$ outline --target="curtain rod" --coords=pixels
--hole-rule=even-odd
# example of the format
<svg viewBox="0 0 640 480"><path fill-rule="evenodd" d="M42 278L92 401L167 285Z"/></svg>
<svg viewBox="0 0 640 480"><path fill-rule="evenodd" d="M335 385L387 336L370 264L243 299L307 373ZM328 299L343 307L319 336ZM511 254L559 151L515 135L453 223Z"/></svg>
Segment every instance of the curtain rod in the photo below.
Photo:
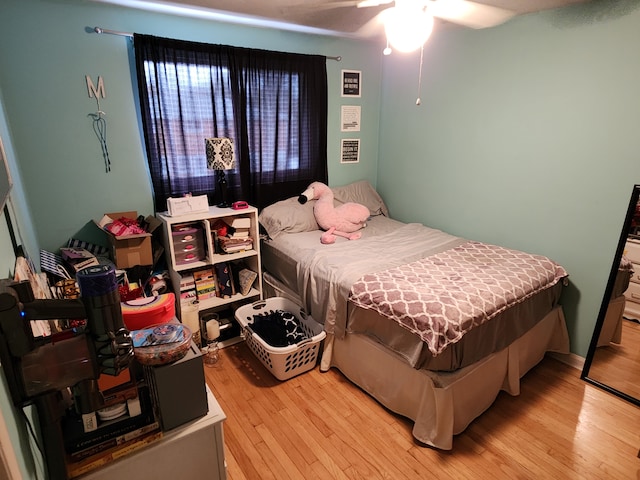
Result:
<svg viewBox="0 0 640 480"><path fill-rule="evenodd" d="M98 34L108 34L128 37L133 39L133 33L128 32L124 32L106 29L97 26L92 30ZM342 60L342 56L326 56L325 58L333 60L340 62Z"/></svg>

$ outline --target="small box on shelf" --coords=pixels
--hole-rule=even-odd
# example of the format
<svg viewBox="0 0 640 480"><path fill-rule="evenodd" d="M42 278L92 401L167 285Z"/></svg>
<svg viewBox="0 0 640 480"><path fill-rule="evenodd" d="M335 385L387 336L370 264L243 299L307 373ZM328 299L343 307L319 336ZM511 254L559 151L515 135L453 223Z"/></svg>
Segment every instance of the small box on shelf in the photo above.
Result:
<svg viewBox="0 0 640 480"><path fill-rule="evenodd" d="M175 217L183 216L189 214L207 212L209 208L207 196L206 195L194 196L186 196L175 198L167 198L168 215Z"/></svg>

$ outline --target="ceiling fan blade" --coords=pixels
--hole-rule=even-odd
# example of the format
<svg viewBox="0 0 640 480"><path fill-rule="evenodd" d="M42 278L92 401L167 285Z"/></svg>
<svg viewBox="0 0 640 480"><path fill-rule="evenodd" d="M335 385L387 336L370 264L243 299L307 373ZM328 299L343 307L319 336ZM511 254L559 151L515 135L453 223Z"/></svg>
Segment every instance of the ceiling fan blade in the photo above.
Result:
<svg viewBox="0 0 640 480"><path fill-rule="evenodd" d="M309 3L309 2L291 5L282 8L286 10L303 10L312 11L327 10L346 7L353 7L357 6L358 0L335 0L337 1L321 2Z"/></svg>
<svg viewBox="0 0 640 480"><path fill-rule="evenodd" d="M503 23L515 16L516 13L508 10L467 0L433 0L428 3L428 11L435 17L457 24L476 29L489 28Z"/></svg>
<svg viewBox="0 0 640 480"><path fill-rule="evenodd" d="M394 0L362 0L357 3L357 8L361 8L374 7L388 4L393 3Z"/></svg>
<svg viewBox="0 0 640 480"><path fill-rule="evenodd" d="M299 3L286 7L282 7L281 11L287 17L289 22L343 33L349 36L361 37L361 35L357 33L361 26L367 23L384 7L363 9L363 10L355 8L359 0L303 0Z"/></svg>
<svg viewBox="0 0 640 480"><path fill-rule="evenodd" d="M372 18L361 26L355 33L357 37L364 38L371 38L384 35L384 10L377 14Z"/></svg>

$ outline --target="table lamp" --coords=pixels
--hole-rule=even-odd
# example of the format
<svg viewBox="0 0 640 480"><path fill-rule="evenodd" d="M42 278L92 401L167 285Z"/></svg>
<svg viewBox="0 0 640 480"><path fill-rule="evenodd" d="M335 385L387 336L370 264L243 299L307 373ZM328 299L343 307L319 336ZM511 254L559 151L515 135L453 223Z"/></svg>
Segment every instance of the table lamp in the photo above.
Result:
<svg viewBox="0 0 640 480"><path fill-rule="evenodd" d="M223 208L227 208L231 206L227 201L227 186L225 170L232 170L235 166L235 157L233 143L233 139L221 137L223 138L206 138L205 140L207 163L207 168L211 170L215 170L217 178L219 194L221 201L217 206Z"/></svg>

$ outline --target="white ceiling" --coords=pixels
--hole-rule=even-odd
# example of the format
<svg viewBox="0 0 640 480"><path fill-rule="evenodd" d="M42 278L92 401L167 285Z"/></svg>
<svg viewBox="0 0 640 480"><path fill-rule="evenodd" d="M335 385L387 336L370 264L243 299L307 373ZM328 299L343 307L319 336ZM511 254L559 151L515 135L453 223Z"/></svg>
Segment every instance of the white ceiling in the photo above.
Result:
<svg viewBox="0 0 640 480"><path fill-rule="evenodd" d="M322 33L338 35L366 37L381 33L381 29L370 29L371 22L378 13L390 6L389 4L377 7L356 8L357 0L176 0L166 1L144 0L92 0L103 3L111 3L138 8L171 12L173 7L188 7L190 10L174 11L183 15L208 16L221 14L224 21L235 21L229 14L239 15L236 19L239 23L250 23L259 24L261 19L277 22L276 26L283 29L300 30L310 29ZM509 10L519 15L557 8L579 3L585 3L591 0L474 0L475 3L493 6ZM439 2L445 2L454 0L435 0Z"/></svg>

